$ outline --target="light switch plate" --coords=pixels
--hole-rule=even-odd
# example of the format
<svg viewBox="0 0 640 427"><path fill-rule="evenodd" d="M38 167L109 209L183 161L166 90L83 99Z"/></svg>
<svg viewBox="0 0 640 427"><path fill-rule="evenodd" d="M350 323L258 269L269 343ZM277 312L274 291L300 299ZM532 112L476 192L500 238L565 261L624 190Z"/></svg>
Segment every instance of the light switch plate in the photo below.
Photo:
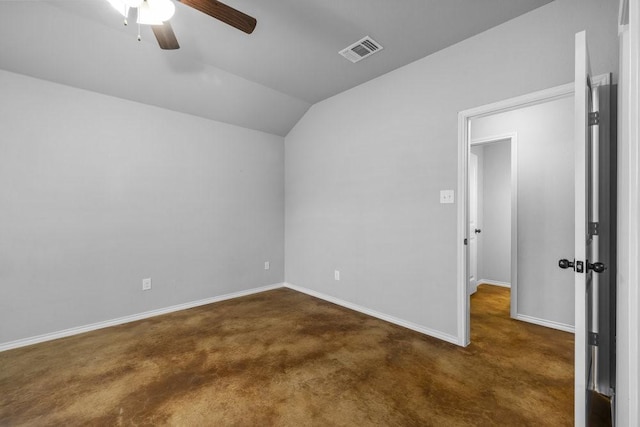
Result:
<svg viewBox="0 0 640 427"><path fill-rule="evenodd" d="M450 204L454 203L454 190L441 190L440 193L440 203L443 204Z"/></svg>

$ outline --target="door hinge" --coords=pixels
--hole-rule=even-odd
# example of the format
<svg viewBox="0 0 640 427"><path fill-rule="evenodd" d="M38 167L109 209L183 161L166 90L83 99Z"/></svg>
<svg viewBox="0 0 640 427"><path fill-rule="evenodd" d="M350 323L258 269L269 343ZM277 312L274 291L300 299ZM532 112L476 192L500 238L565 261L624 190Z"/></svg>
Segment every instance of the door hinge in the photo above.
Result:
<svg viewBox="0 0 640 427"><path fill-rule="evenodd" d="M600 120L598 111L594 111L596 112L590 112L588 115L588 122L589 126L599 125Z"/></svg>
<svg viewBox="0 0 640 427"><path fill-rule="evenodd" d="M464 240L464 245L468 245L468 240L466 237Z"/></svg>
<svg viewBox="0 0 640 427"><path fill-rule="evenodd" d="M589 332L588 337L589 345L594 346L599 346L599 337L598 333L594 332Z"/></svg>
<svg viewBox="0 0 640 427"><path fill-rule="evenodd" d="M589 222L588 225L588 234L591 236L598 235L599 233L599 223L597 222Z"/></svg>

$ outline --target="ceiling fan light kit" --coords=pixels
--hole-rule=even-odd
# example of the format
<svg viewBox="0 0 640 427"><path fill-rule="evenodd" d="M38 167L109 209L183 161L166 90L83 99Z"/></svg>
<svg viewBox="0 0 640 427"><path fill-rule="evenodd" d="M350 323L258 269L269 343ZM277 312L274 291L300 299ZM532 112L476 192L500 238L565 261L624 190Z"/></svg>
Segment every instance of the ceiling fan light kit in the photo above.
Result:
<svg viewBox="0 0 640 427"><path fill-rule="evenodd" d="M140 25L150 25L161 48L165 50L179 49L179 45L169 21L174 15L176 8L173 0L105 0L124 17L124 24L128 25L127 19L131 8L137 9L138 40L141 41L140 30ZM257 23L256 19L216 0L180 0L180 2L203 13L219 20L248 34L252 33Z"/></svg>
<svg viewBox="0 0 640 427"><path fill-rule="evenodd" d="M175 13L175 4L170 0L146 0L147 7L152 15L158 20L163 22L167 21L172 18Z"/></svg>
<svg viewBox="0 0 640 427"><path fill-rule="evenodd" d="M162 23L171 19L175 12L175 4L170 0L107 0L112 6L116 10L125 18L125 24L126 26L130 8L137 9L137 23L145 25L162 25Z"/></svg>

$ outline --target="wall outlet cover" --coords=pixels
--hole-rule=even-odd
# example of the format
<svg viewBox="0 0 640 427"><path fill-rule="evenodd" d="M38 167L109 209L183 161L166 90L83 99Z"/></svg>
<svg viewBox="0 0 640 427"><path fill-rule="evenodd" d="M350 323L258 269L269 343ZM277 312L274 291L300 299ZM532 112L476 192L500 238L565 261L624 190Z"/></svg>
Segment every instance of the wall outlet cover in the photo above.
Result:
<svg viewBox="0 0 640 427"><path fill-rule="evenodd" d="M454 190L441 190L440 193L440 203L443 204L450 204L454 203Z"/></svg>
<svg viewBox="0 0 640 427"><path fill-rule="evenodd" d="M270 263L269 261L265 261L264 264L264 268L265 270L269 270L270 268Z"/></svg>
<svg viewBox="0 0 640 427"><path fill-rule="evenodd" d="M150 290L152 286L152 279L150 278L146 278L142 280L142 290Z"/></svg>

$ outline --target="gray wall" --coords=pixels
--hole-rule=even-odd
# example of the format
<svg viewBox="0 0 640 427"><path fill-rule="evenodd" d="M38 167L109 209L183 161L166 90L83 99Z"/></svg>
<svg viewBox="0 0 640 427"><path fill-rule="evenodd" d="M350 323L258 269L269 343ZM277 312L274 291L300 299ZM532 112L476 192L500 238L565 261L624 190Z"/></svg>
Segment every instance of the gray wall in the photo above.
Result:
<svg viewBox="0 0 640 427"><path fill-rule="evenodd" d="M283 138L6 72L0 71L0 270L0 343L261 286L283 282L284 205ZM153 277L153 290L141 292L141 278ZM264 271L263 261L271 261L271 270Z"/></svg>
<svg viewBox="0 0 640 427"><path fill-rule="evenodd" d="M285 248L286 254L285 281L397 317L453 338L457 335L456 268L457 231L455 204L439 204L439 190L457 188L457 116L459 111L573 81L574 34L582 30L588 30L594 74L618 70L617 3L597 0L557 0L523 16L324 101L314 105L285 138L286 190ZM333 279L333 269L342 270L341 282Z"/></svg>
<svg viewBox="0 0 640 427"><path fill-rule="evenodd" d="M482 167L483 171L482 212L483 220L480 237L482 244L482 268L478 278L487 280L507 283L511 283L511 149L509 141L483 145L483 160Z"/></svg>
<svg viewBox="0 0 640 427"><path fill-rule="evenodd" d="M518 207L517 230L518 234L517 281L517 314L570 326L574 324L574 276L557 267L557 261L574 254L574 205L573 126L574 98L570 96L562 99L508 112L472 120L471 135L474 140L513 132L517 132L517 203ZM492 226L486 208L491 203L487 198L488 181L492 181L492 172L490 151L493 147L487 146L485 150L485 212L484 221L490 235ZM485 266L492 252L485 241ZM502 153L500 161L508 163L508 155ZM495 254L506 258L507 254L498 253L496 248Z"/></svg>

